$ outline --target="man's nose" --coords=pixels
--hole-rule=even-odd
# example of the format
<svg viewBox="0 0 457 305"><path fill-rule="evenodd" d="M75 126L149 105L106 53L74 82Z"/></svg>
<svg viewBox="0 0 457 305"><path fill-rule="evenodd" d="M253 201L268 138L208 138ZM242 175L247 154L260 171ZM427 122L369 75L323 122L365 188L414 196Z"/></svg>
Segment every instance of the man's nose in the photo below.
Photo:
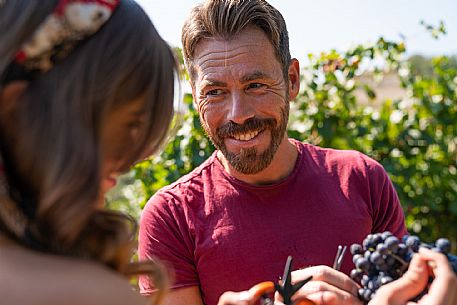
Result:
<svg viewBox="0 0 457 305"><path fill-rule="evenodd" d="M230 100L230 107L228 116L228 120L229 120L237 124L242 124L249 119L253 118L255 115L255 110L251 101L241 92L236 91L231 93Z"/></svg>

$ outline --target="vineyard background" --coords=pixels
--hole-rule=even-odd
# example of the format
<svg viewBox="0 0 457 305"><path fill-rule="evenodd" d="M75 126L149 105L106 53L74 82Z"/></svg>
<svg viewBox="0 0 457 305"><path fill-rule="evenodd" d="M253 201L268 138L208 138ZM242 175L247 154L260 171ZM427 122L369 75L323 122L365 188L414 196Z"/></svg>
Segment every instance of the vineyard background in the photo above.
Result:
<svg viewBox="0 0 457 305"><path fill-rule="evenodd" d="M425 241L433 241L440 237L449 237L456 249L457 239L457 58L453 56L422 57L418 55L407 57L405 42L388 41L380 37L375 43L358 45L344 52L332 51L308 55L309 61L302 69L302 89L300 95L291 105L288 133L290 137L324 147L358 150L380 162L389 174L397 191L404 210L409 231ZM192 104L192 95L184 93L179 115L175 118L172 136L160 154L138 164L127 174L121 178L117 187L107 195L107 207L127 212L138 218L145 203L158 189L173 182L196 167L208 157L214 149L201 128L198 116ZM424 24L425 28L436 38L446 32L442 24L436 27ZM381 89L385 82L396 90L390 91ZM177 49L177 53L182 63L181 52Z"/></svg>

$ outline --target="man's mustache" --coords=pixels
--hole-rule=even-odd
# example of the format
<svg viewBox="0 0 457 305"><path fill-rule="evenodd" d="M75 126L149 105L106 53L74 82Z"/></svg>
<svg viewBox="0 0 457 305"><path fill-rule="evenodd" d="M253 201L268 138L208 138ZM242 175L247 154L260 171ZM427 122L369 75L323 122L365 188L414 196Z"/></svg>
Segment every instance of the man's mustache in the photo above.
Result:
<svg viewBox="0 0 457 305"><path fill-rule="evenodd" d="M237 124L233 122L229 122L221 126L217 129L216 133L219 138L234 137L235 135L239 135L262 130L269 128L271 129L275 128L276 124L276 120L271 118L265 119L252 118L248 120L242 124Z"/></svg>

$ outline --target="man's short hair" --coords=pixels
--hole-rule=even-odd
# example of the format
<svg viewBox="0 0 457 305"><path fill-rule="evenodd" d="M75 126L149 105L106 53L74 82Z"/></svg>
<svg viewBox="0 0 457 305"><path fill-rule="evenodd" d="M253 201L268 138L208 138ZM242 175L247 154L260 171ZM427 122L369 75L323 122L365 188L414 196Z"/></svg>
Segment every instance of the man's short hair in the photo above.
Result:
<svg viewBox="0 0 457 305"><path fill-rule="evenodd" d="M182 30L182 43L185 63L190 75L192 83L195 80L194 57L195 48L201 39L215 37L226 39L230 39L245 29L249 26L254 26L260 29L266 34L274 48L276 56L282 67L284 79L288 80L288 70L291 59L288 34L284 18L279 11L264 0L207 0L206 2L199 5L194 8L185 23Z"/></svg>

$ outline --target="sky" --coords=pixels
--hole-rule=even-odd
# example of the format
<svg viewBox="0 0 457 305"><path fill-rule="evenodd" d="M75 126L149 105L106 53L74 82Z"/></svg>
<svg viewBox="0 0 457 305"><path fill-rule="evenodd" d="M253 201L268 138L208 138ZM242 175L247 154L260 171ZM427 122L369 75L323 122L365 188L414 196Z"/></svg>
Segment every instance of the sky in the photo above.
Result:
<svg viewBox="0 0 457 305"><path fill-rule="evenodd" d="M308 53L318 53L335 49L342 52L354 44L373 42L380 36L393 40L399 41L402 34L406 39L406 46L409 54L421 54L429 56L457 54L457 0L348 0L272 0L267 1L279 10L284 16L289 32L291 55L302 61L306 59ZM172 46L181 47L180 36L182 25L192 7L202 1L196 0L136 0L144 9L150 17L161 36ZM421 20L436 27L440 21L444 21L448 34L435 41L428 32L419 24Z"/></svg>

